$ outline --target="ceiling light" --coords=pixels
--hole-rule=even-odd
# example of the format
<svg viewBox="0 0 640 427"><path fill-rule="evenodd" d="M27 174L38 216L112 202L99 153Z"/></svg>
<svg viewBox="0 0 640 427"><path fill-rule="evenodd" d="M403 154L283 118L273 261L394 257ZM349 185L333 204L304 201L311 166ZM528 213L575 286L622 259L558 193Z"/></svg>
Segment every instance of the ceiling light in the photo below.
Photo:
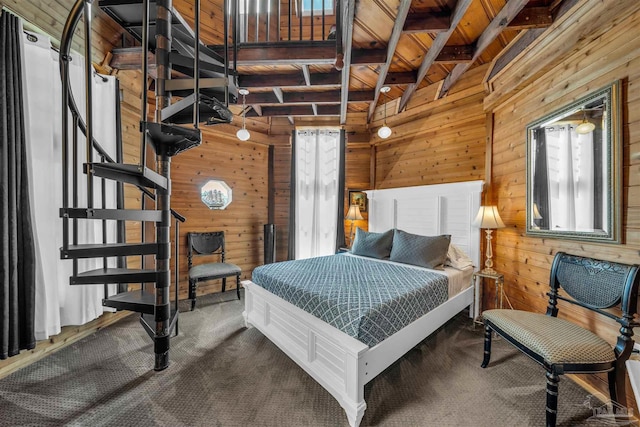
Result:
<svg viewBox="0 0 640 427"><path fill-rule="evenodd" d="M246 111L246 96L250 92L246 89L239 89L239 94L243 96L242 119L242 128L237 131L236 135L238 139L242 141L246 141L250 138L250 134L246 127L245 113Z"/></svg>
<svg viewBox="0 0 640 427"><path fill-rule="evenodd" d="M587 134L592 132L595 128L596 127L594 123L587 121L586 116L586 110L583 109L583 119L582 123L577 126L575 130L577 134Z"/></svg>
<svg viewBox="0 0 640 427"><path fill-rule="evenodd" d="M390 87L386 86L385 86L380 89L381 94L382 92L384 96L384 118L383 127L379 128L377 133L380 138L385 139L389 137L392 133L392 130L387 126L386 121L386 105L387 101L386 94L390 91Z"/></svg>

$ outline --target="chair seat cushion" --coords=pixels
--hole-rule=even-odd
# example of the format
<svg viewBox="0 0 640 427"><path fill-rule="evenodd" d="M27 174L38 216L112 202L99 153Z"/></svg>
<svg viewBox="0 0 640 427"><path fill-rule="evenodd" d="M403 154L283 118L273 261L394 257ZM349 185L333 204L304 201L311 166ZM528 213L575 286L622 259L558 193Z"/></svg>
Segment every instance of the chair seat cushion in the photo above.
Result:
<svg viewBox="0 0 640 427"><path fill-rule="evenodd" d="M241 273L241 269L237 265L230 263L207 263L194 266L189 270L189 279L206 279L208 278L213 279L236 275Z"/></svg>
<svg viewBox="0 0 640 427"><path fill-rule="evenodd" d="M541 314L517 310L496 309L483 312L483 317L512 338L543 358L548 364L583 363L587 364L596 363L607 363L615 361L615 354L610 344L595 334L579 326L565 320Z"/></svg>

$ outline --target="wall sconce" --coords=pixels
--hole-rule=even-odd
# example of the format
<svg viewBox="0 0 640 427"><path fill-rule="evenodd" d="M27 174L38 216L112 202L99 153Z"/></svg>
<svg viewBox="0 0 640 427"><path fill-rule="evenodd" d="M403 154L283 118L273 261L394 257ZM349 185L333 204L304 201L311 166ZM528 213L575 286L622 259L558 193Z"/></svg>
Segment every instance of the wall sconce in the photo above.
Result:
<svg viewBox="0 0 640 427"><path fill-rule="evenodd" d="M380 138L385 139L387 138L391 135L392 131L387 125L386 122L387 115L386 117L386 108L387 98L386 94L390 91L390 87L386 86L383 86L380 90L381 93L383 93L384 99L384 118L383 127L379 128L377 133Z"/></svg>
<svg viewBox="0 0 640 427"><path fill-rule="evenodd" d="M349 240L349 247L351 247L353 243L353 233L354 235L353 226L353 222L356 220L361 220L365 219L362 216L358 205L350 205L348 212L345 218L347 220L351 221Z"/></svg>
<svg viewBox="0 0 640 427"><path fill-rule="evenodd" d="M486 253L485 268L480 272L484 274L498 274L493 268L492 251L491 239L492 241L492 230L505 227L505 225L501 219L498 212L497 206L481 206L473 223L474 226L485 229L487 244Z"/></svg>
<svg viewBox="0 0 640 427"><path fill-rule="evenodd" d="M246 96L250 92L246 89L239 89L239 94L243 96L242 119L242 128L237 131L236 135L238 139L242 141L246 141L250 138L250 134L246 127L245 115L246 113Z"/></svg>
<svg viewBox="0 0 640 427"><path fill-rule="evenodd" d="M594 130L596 126L592 123L586 120L586 111L583 107L583 119L582 123L577 126L575 130L577 134L586 134L590 133Z"/></svg>

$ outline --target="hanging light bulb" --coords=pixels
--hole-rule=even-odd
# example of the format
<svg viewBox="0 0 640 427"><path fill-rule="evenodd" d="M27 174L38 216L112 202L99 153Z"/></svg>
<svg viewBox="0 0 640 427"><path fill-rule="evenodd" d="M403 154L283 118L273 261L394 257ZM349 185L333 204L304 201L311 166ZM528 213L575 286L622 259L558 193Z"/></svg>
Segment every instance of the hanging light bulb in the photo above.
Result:
<svg viewBox="0 0 640 427"><path fill-rule="evenodd" d="M586 111L583 107L583 119L582 123L577 126L575 130L577 134L586 134L590 133L594 130L596 126L592 123L586 120Z"/></svg>
<svg viewBox="0 0 640 427"><path fill-rule="evenodd" d="M383 86L380 90L381 94L382 92L384 96L384 118L383 127L379 128L377 133L380 138L385 139L389 137L392 133L392 130L387 126L386 121L386 105L387 101L386 94L390 91L390 87L386 86Z"/></svg>
<svg viewBox="0 0 640 427"><path fill-rule="evenodd" d="M236 135L238 139L242 141L246 141L250 138L250 134L246 127L245 109L246 107L246 96L250 92L246 89L239 89L239 94L243 96L242 119L242 128L237 131Z"/></svg>

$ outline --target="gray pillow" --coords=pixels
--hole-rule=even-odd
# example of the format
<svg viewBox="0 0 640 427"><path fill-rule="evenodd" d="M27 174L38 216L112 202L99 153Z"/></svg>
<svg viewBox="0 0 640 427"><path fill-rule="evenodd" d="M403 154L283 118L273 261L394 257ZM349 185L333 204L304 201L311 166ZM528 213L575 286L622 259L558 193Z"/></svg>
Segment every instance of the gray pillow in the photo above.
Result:
<svg viewBox="0 0 640 427"><path fill-rule="evenodd" d="M389 258L390 255L394 232L393 230L389 230L383 233L367 232L357 228L356 230L354 242L352 246L351 254L381 259L385 258Z"/></svg>
<svg viewBox="0 0 640 427"><path fill-rule="evenodd" d="M395 230L390 258L391 261L414 265L433 269L442 265L446 259L451 237L450 235L431 236L424 236L412 234L401 230Z"/></svg>

